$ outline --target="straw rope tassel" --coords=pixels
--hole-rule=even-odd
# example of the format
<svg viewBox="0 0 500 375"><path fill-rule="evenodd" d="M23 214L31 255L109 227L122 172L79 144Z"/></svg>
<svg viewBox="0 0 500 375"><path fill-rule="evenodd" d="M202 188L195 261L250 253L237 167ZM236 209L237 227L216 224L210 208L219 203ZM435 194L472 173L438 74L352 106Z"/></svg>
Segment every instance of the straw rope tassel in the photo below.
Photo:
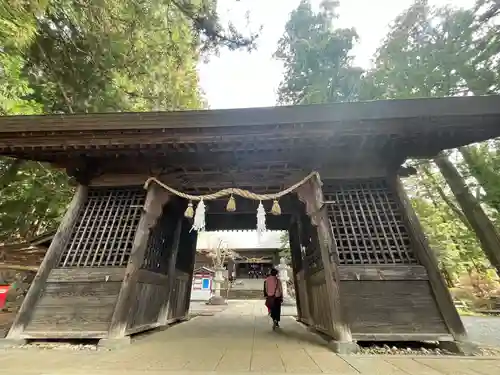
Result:
<svg viewBox="0 0 500 375"><path fill-rule="evenodd" d="M234 196L233 197L232 193L229 199L226 207L226 211L230 212L234 212L236 209L236 204Z"/></svg>
<svg viewBox="0 0 500 375"><path fill-rule="evenodd" d="M281 208L277 199L276 198L273 202L272 208L271 209L271 213L276 216L281 215Z"/></svg>
<svg viewBox="0 0 500 375"><path fill-rule="evenodd" d="M185 211L184 215L185 217L190 219L193 218L194 214L193 203L190 201L189 200L188 206Z"/></svg>

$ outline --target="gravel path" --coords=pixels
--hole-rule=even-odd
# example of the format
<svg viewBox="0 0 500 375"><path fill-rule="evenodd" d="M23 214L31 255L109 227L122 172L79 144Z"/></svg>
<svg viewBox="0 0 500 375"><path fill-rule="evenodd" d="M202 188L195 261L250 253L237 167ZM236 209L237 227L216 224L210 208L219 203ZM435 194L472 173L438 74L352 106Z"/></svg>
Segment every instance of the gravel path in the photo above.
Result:
<svg viewBox="0 0 500 375"><path fill-rule="evenodd" d="M474 342L480 343L486 345L496 346L500 347L500 317L482 317L466 316L462 316L462 320L467 330L470 340Z"/></svg>

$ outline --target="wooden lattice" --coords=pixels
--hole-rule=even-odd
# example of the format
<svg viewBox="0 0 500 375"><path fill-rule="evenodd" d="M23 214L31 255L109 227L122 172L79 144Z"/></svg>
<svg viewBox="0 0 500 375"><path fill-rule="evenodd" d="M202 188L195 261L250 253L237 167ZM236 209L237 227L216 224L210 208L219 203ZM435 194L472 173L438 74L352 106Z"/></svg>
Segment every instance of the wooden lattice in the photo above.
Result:
<svg viewBox="0 0 500 375"><path fill-rule="evenodd" d="M61 258L58 266L62 268L67 267L126 267L131 252L134 238L142 212L145 200L145 190L139 186L130 188L93 188L89 189L88 199L80 213L76 224L72 231L71 237Z"/></svg>
<svg viewBox="0 0 500 375"><path fill-rule="evenodd" d="M169 261L171 258L172 249L176 227L178 220L177 216L172 214L172 211L166 206L163 211L161 216L152 230L148 242L146 253L141 268L151 271L164 274L168 274Z"/></svg>
<svg viewBox="0 0 500 375"><path fill-rule="evenodd" d="M403 221L400 210L392 192L384 179L373 179L375 180L354 181L328 185L324 187L325 200L332 202L328 204L328 214L332 224L340 264L412 264L417 263L410 242L408 231Z"/></svg>

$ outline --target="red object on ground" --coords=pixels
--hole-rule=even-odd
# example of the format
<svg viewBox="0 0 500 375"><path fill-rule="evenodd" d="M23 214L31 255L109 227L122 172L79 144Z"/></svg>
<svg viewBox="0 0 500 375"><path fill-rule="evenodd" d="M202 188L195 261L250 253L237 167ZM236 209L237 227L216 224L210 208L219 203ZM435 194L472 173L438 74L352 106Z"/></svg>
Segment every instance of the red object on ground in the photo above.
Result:
<svg viewBox="0 0 500 375"><path fill-rule="evenodd" d="M9 285L1 285L0 288L0 309L2 309L5 305L6 300L8 292L8 291L10 287Z"/></svg>

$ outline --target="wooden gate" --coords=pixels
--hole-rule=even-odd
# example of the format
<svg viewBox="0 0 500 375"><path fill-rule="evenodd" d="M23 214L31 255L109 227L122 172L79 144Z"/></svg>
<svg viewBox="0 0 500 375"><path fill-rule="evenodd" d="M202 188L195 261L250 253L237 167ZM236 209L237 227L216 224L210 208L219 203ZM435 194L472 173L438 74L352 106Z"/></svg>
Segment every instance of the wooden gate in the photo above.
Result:
<svg viewBox="0 0 500 375"><path fill-rule="evenodd" d="M305 204L305 214L297 218L298 226L297 231L301 248L301 263L302 269L297 273L299 287L302 291L301 297L301 317L303 321L321 332L326 334L339 342L352 342L350 330L343 316L340 299L338 271L336 260L337 254L330 222L328 218L321 188L321 182L317 176L301 187L297 192L300 200ZM294 239L294 247L297 248L296 239ZM294 255L298 264L298 255Z"/></svg>
<svg viewBox="0 0 500 375"><path fill-rule="evenodd" d="M197 231L191 231L191 226L188 220L184 219L184 224L180 236L179 250L177 256L174 273L175 279L169 300L168 319L168 323L178 320L187 319L191 293L191 288L196 256L196 251Z"/></svg>

